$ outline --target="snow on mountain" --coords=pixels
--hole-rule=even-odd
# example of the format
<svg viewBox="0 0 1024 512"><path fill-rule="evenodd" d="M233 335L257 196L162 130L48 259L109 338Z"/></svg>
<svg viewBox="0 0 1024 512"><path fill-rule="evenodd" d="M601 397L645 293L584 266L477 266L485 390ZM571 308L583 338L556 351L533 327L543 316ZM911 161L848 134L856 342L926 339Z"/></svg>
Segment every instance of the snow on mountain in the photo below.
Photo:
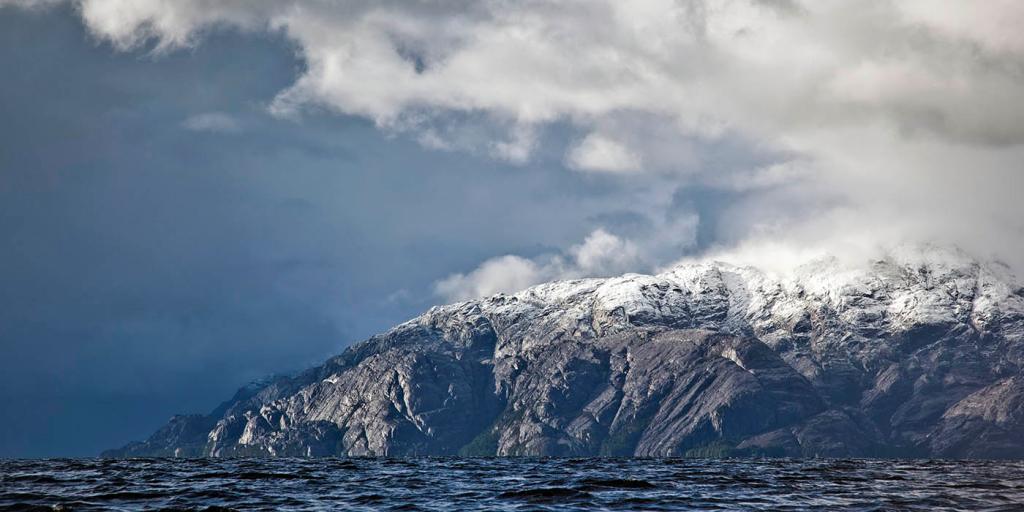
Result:
<svg viewBox="0 0 1024 512"><path fill-rule="evenodd" d="M951 247L897 246L882 257L856 265L832 256L815 259L781 273L716 261L688 262L654 275L627 274L619 277L551 282L518 292L437 307L299 376L281 380L202 419L203 428L173 430L208 433L191 439L163 437L128 447L114 454L151 453L170 446L197 454L370 454L435 453L664 455L726 453L843 455L1022 456L1024 433L1024 410L1004 405L1024 403L1021 370L1024 366L1024 288L1005 264L979 260Z"/></svg>

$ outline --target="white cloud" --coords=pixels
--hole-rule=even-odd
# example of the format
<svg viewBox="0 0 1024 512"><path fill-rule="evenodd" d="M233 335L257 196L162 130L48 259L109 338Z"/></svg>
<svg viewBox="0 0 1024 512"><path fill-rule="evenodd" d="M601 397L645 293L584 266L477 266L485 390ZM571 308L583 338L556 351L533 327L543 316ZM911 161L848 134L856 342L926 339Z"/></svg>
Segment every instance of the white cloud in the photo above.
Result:
<svg viewBox="0 0 1024 512"><path fill-rule="evenodd" d="M449 300L464 300L492 295L501 292L514 292L546 280L547 270L530 260L514 255L506 255L488 260L467 274L454 274L435 283L435 292Z"/></svg>
<svg viewBox="0 0 1024 512"><path fill-rule="evenodd" d="M295 84L278 97L273 107L282 113L313 104L371 118L384 125L400 124L448 111L485 113L520 126L566 119L584 129L620 112L645 112L673 123L681 133L717 134L726 129L750 132L779 145L798 145L804 131L880 123L914 128L959 140L1024 142L1024 129L1016 121L1024 110L1021 87L1017 67L1024 45L1016 20L1024 18L1020 2L1001 0L980 4L967 0L947 2L938 10L931 2L875 0L792 3L795 8L781 8L782 3L753 0L700 1L692 0L473 2L458 0L424 3L390 1L320 2L293 0L73 0L93 34L126 49L154 40L162 50L192 45L203 32L219 26L281 31L297 42L308 67ZM979 114L993 123L978 123Z"/></svg>
<svg viewBox="0 0 1024 512"><path fill-rule="evenodd" d="M528 160L536 144L536 135L532 126L524 125L519 125L512 132L509 140L501 141L496 141L493 146L493 155L499 158L515 164L523 164Z"/></svg>
<svg viewBox="0 0 1024 512"><path fill-rule="evenodd" d="M961 38L991 51L1024 52L1024 32L1020 29L1024 24L1024 4L1016 0L988 0L983 4L965 1L944 3L939 7L932 0L904 0L895 4L910 20L915 20L947 37Z"/></svg>
<svg viewBox="0 0 1024 512"><path fill-rule="evenodd" d="M219 112L208 112L188 117L181 125L188 130L203 132L220 132L224 133L241 131L241 124L233 117L225 113Z"/></svg>
<svg viewBox="0 0 1024 512"><path fill-rule="evenodd" d="M641 166L641 161L640 157L623 144L600 134L592 133L585 138L568 153L567 158L568 165L577 170L615 173L632 172L640 170Z"/></svg>
<svg viewBox="0 0 1024 512"><path fill-rule="evenodd" d="M638 247L632 241L615 236L602 229L594 230L581 244L570 248L569 252L573 258L574 265L578 272L585 275L605 275L621 273L635 267L641 261Z"/></svg>
<svg viewBox="0 0 1024 512"><path fill-rule="evenodd" d="M1004 254L1024 255L1024 203L1014 196L1024 189L1019 162L1024 161L1024 30L1024 3L1011 0L974 1L882 0L773 1L755 0L578 0L409 2L396 0L337 2L282 0L73 0L92 34L124 50L155 42L157 52L196 44L204 32L221 27L280 32L295 42L305 66L293 85L274 98L271 110L284 116L312 106L365 117L390 130L409 130L430 147L478 152L518 163L527 162L537 146L536 134L545 124L560 123L587 137L567 150L566 163L581 170L645 174L685 166L677 184L701 183L747 193L729 210L723 241L762 236L797 245L847 237L937 238ZM779 158L740 169L716 164L722 141L735 139ZM484 138L446 127L452 119L482 118L493 127Z"/></svg>
<svg viewBox="0 0 1024 512"><path fill-rule="evenodd" d="M649 268L649 264L644 258L645 248L635 241L615 235L601 227L591 232L581 243L571 246L561 253L542 255L532 260L513 255L500 256L485 261L471 272L453 274L435 283L434 290L436 294L450 300L463 300L487 296L497 293L513 293L533 285L553 280L618 275L626 272ZM692 244L692 225L680 235ZM641 243L665 243L660 235L657 240L645 240Z"/></svg>

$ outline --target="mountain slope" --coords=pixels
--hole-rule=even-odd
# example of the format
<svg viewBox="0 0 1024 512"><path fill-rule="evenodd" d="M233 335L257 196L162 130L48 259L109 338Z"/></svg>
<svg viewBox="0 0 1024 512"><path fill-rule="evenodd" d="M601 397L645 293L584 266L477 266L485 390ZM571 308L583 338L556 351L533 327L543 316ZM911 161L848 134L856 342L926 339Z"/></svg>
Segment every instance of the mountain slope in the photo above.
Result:
<svg viewBox="0 0 1024 512"><path fill-rule="evenodd" d="M548 283L521 292L439 307L351 348L317 368L242 392L209 416L178 416L147 441L107 452L107 456L162 455L328 455L487 454L510 455L718 455L1024 457L1024 289L1002 264L975 261L959 251L932 247L902 248L859 268L843 266L835 259L817 260L780 277L751 268L718 263L684 264L656 276L638 275Z"/></svg>

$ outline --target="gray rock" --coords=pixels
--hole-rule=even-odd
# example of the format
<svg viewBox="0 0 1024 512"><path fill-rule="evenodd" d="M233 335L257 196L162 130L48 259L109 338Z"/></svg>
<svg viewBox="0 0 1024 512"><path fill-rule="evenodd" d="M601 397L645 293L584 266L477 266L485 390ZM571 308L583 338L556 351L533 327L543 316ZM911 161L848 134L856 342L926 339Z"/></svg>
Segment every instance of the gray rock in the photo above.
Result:
<svg viewBox="0 0 1024 512"><path fill-rule="evenodd" d="M856 268L825 258L781 276L721 263L684 264L657 276L638 275L548 283L521 292L439 307L355 346L317 368L244 389L210 415L177 417L146 441L108 452L107 456L168 455L182 456L467 455L832 456L1024 457L1024 289L1002 264L975 261L959 251L933 247L902 247L881 260Z"/></svg>
<svg viewBox="0 0 1024 512"><path fill-rule="evenodd" d="M945 411L941 420L929 439L930 452L940 456L953 456L975 458L1024 458L1024 378L1018 375L1003 380L972 393Z"/></svg>

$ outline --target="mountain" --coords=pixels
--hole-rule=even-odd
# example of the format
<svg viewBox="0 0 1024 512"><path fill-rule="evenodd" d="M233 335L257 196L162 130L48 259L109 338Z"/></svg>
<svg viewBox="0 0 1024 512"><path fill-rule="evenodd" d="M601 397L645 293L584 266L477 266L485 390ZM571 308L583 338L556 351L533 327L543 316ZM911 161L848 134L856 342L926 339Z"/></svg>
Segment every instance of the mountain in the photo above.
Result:
<svg viewBox="0 0 1024 512"><path fill-rule="evenodd" d="M816 260L780 275L718 262L679 265L661 274L552 282L516 293L442 306L354 346L315 369L243 389L210 415L177 416L148 440L106 452L105 456L371 455L388 456L428 454L706 456L740 455L1024 458L1024 289L1004 264L977 260L956 249L921 246L895 248L883 258L852 267L832 258Z"/></svg>

